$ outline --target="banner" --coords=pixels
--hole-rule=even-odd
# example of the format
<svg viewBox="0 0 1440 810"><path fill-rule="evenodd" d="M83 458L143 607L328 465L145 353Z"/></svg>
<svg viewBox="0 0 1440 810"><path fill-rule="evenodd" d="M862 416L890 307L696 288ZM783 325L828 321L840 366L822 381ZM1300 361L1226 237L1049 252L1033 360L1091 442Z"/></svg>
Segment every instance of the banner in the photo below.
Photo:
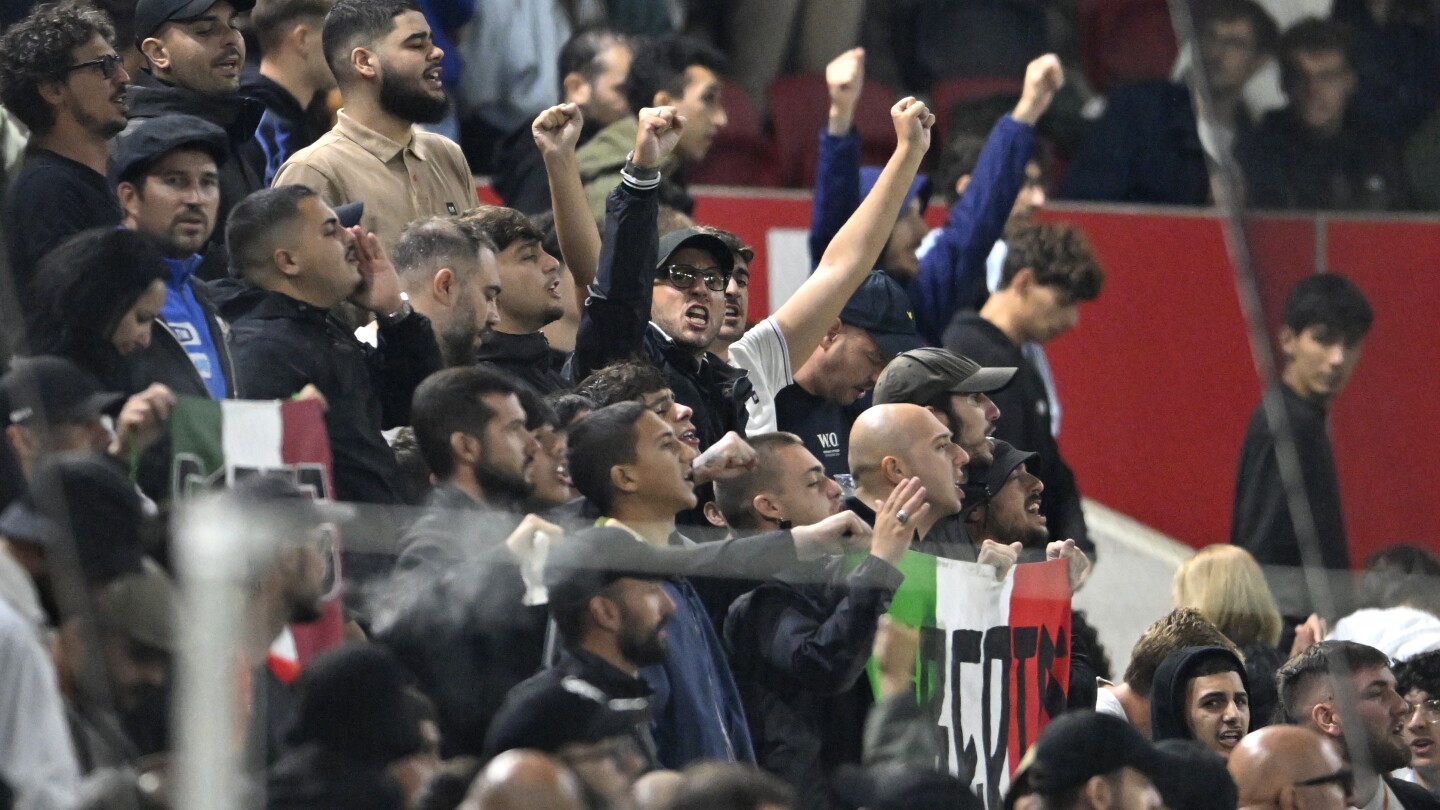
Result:
<svg viewBox="0 0 1440 810"><path fill-rule="evenodd" d="M251 474L288 474L301 489L317 500L331 500L333 492L332 461L322 405L317 400L289 401L214 400L180 396L171 410L172 459L170 472L172 496L179 501L229 486ZM322 619L303 625L292 625L272 649L271 669L283 680L318 653L344 641L344 618L339 597L340 567L339 541L334 537L332 565L333 583Z"/></svg>
<svg viewBox="0 0 1440 810"><path fill-rule="evenodd" d="M996 580L993 567L907 552L899 566L906 576L889 609L892 620L921 630L916 693L934 721L941 759L954 774L971 774L971 787L991 810L998 810L1022 756L1051 718L1064 710L1070 674L1070 589L1066 561L1014 565L1003 580Z"/></svg>

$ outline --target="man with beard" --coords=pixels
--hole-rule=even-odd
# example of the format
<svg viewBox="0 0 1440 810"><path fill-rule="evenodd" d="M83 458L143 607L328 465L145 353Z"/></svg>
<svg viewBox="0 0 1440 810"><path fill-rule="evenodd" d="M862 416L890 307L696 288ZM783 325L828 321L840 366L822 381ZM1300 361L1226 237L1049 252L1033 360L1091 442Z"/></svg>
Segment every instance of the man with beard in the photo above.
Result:
<svg viewBox="0 0 1440 810"><path fill-rule="evenodd" d="M323 37L326 60L340 88L344 105L333 128L312 145L294 154L276 173L274 185L301 184L316 190L331 206L356 201L367 203L362 224L379 237L382 245L395 245L404 226L419 217L456 215L479 204L471 174L459 146L443 136L419 130L416 123L433 124L444 118L449 103L440 81L442 51L434 44L430 27L418 7L404 0L339 0L325 17Z"/></svg>
<svg viewBox="0 0 1440 810"><path fill-rule="evenodd" d="M414 309L431 320L445 365L449 367L474 364L477 351L499 321L497 301L502 288L496 265L496 249L492 241L469 223L450 218L435 217L416 221L407 226L392 254L392 259Z"/></svg>
<svg viewBox="0 0 1440 810"><path fill-rule="evenodd" d="M218 126L227 132L227 158L221 162L219 181L220 199L213 241L222 244L229 211L247 195L264 187L263 179L242 157L253 144L256 127L265 109L261 103L239 95L240 79L245 60L245 43L239 29L239 17L253 7L255 0L141 0L135 8L134 25L137 45L148 62L148 69L140 73L127 96L127 115L131 120L124 138L138 121L176 113L194 115ZM225 251L208 249L201 276L207 280L226 276Z"/></svg>
<svg viewBox="0 0 1440 810"><path fill-rule="evenodd" d="M987 539L1008 547L1018 543L1022 561L1034 560L1038 550L1043 560L1043 552L1049 539L1045 516L1040 511L1044 486L1040 479L1026 469L1026 463L1035 461L1036 454L1019 450L1006 442L997 440L989 444L990 463L967 478L963 518L972 546L978 549Z"/></svg>
<svg viewBox="0 0 1440 810"><path fill-rule="evenodd" d="M550 394L569 388L558 367L564 358L557 358L541 329L564 315L560 292L562 265L542 245L544 235L524 214L512 208L484 205L463 213L463 220L495 243L499 281L506 294L496 301L498 320L492 332L476 354L481 364L525 382L542 394Z"/></svg>
<svg viewBox="0 0 1440 810"><path fill-rule="evenodd" d="M326 400L325 421L331 444L337 500L403 504L399 467L381 432L386 428L410 423L410 402L418 383L441 366L439 349L428 318L415 312L403 295L401 282L375 235L357 227L343 228L336 213L306 186L288 186L256 192L233 210L229 226L234 263L245 282L228 289L220 311L232 324L234 366L240 388L255 399L288 399L312 384ZM346 300L375 314L378 324L377 349L363 345L329 314L329 309Z"/></svg>
<svg viewBox="0 0 1440 810"><path fill-rule="evenodd" d="M9 28L0 39L0 103L31 131L24 162L11 179L0 216L0 228L7 236L7 248L15 294L27 301L29 283L40 259L66 238L87 229L118 224L123 215L105 178L109 140L125 128L125 94L129 76L113 46L114 31L102 12L86 6L48 4L37 7L27 18Z"/></svg>
<svg viewBox="0 0 1440 810"><path fill-rule="evenodd" d="M495 531L495 522L507 527L513 523L504 512L518 510L533 490L532 473L538 443L527 425L527 414L519 402L517 384L502 374L476 367L454 367L430 376L415 391L412 420L416 441L437 484L430 497L428 511L405 535L398 564L401 570L427 566L439 568L491 552L502 534ZM537 530L542 524L532 517L528 519Z"/></svg>
<svg viewBox="0 0 1440 810"><path fill-rule="evenodd" d="M164 251L167 270L165 303L152 330L151 343L131 356L132 388L159 381L176 393L219 400L235 396L233 371L223 328L205 286L195 277L204 257L199 252L210 238L218 213L220 198L219 167L227 157L226 135L220 128L194 116L176 114L142 121L117 143L109 169L125 214L124 227L152 236Z"/></svg>
<svg viewBox="0 0 1440 810"><path fill-rule="evenodd" d="M900 354L886 366L875 386L873 404L908 403L925 407L952 431L955 440L970 457L970 467L967 471L972 477L994 461L992 436L1001 413L989 395L1007 386L1016 372L1015 368L985 368L968 358L935 347L924 347Z"/></svg>
<svg viewBox="0 0 1440 810"><path fill-rule="evenodd" d="M1328 640L1316 643L1287 662L1275 675L1280 695L1280 711L1285 721L1315 730L1338 742L1353 772L1352 807L1362 810L1432 810L1440 806L1440 801L1419 785L1394 778L1389 773L1410 764L1412 754L1403 732L1410 707L1398 692L1388 657L1375 648L1353 642ZM1351 723L1359 724L1359 728L1346 728Z"/></svg>
<svg viewBox="0 0 1440 810"><path fill-rule="evenodd" d="M668 651L666 626L677 606L663 585L664 574L681 572L686 551L678 549L659 549L636 541L619 528L594 528L572 536L552 554L545 567L550 612L563 647L558 663L511 689L487 736L486 755L491 756L516 748L532 748L565 758L576 747L606 743L625 750L646 771L660 764L650 728L652 689L640 675L641 668L665 663ZM635 763L628 763L632 781L638 773Z"/></svg>

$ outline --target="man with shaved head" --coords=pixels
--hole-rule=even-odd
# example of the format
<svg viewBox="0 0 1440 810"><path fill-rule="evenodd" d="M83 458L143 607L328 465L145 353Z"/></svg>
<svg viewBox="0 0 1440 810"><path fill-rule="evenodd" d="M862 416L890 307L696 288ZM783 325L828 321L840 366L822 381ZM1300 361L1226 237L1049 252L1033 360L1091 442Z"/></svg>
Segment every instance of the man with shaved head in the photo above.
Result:
<svg viewBox="0 0 1440 810"><path fill-rule="evenodd" d="M574 774L559 761L538 751L519 749L500 754L490 761L473 783L460 810L582 810L586 807L580 782Z"/></svg>
<svg viewBox="0 0 1440 810"><path fill-rule="evenodd" d="M918 405L895 403L873 406L858 417L850 433L849 465L857 487L855 493L844 505L873 525L877 505L886 501L894 490L908 478L917 477L925 490L925 503L916 513L899 516L901 523L912 526L918 538L923 539L937 522L960 512L963 498L961 487L965 481L964 466L970 461L967 452L954 442L952 432L930 411Z"/></svg>
<svg viewBox="0 0 1440 810"><path fill-rule="evenodd" d="M1313 730L1295 726L1273 725L1247 735L1229 757L1227 767L1239 790L1239 810L1254 810L1277 807L1281 810L1341 810L1345 807L1351 774L1335 743Z"/></svg>

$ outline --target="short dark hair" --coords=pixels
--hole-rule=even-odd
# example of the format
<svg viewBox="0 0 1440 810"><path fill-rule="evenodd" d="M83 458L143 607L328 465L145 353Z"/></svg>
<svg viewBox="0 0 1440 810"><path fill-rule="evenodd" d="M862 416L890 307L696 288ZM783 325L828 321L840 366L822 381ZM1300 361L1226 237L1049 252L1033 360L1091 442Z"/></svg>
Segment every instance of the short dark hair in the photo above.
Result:
<svg viewBox="0 0 1440 810"><path fill-rule="evenodd" d="M1275 676L1279 700L1278 713L1286 723L1302 723L1305 719L1301 713L1306 707L1301 704L1311 687L1318 679L1330 677L1333 671L1347 672L1362 668L1390 666L1390 660L1386 654L1374 647L1350 641L1327 640L1316 643L1292 658L1278 669Z"/></svg>
<svg viewBox="0 0 1440 810"><path fill-rule="evenodd" d="M496 412L482 401L483 396L494 394L518 396L520 389L515 381L503 374L478 366L462 366L445 369L430 375L416 389L412 400L411 417L416 442L425 461L435 476L444 479L454 475L455 465L450 444L451 434L458 432L480 437Z"/></svg>
<svg viewBox="0 0 1440 810"><path fill-rule="evenodd" d="M733 254L743 260L747 267L754 261L754 249L746 243L737 235L729 231L709 225L696 225L696 229L703 233L712 235L720 239Z"/></svg>
<svg viewBox="0 0 1440 810"><path fill-rule="evenodd" d="M1359 602L1362 607L1386 609L1406 605L1440 614L1440 563L1431 552L1419 546L1400 544L1377 551L1368 558L1359 589Z"/></svg>
<svg viewBox="0 0 1440 810"><path fill-rule="evenodd" d="M1364 295L1356 285L1343 276L1332 273L1322 273L1308 276L1295 285L1286 298L1283 313L1283 324L1297 335L1309 327L1317 326L1350 344L1355 344L1365 337L1373 323L1373 310Z"/></svg>
<svg viewBox="0 0 1440 810"><path fill-rule="evenodd" d="M692 66L705 67L719 75L725 72L725 56L707 42L683 35L673 34L660 37L638 38L632 41L634 58L624 86L624 92L632 113L638 115L641 109L653 106L655 94L663 90L678 99L684 94L687 84L685 70Z"/></svg>
<svg viewBox="0 0 1440 810"><path fill-rule="evenodd" d="M271 255L274 243L273 236L278 229L295 223L299 215L299 206L303 200L318 196L317 192L304 185L295 184L259 190L242 199L229 213L226 225L226 243L229 248L232 268L236 269L242 277L250 278L250 274L265 263Z"/></svg>
<svg viewBox="0 0 1440 810"><path fill-rule="evenodd" d="M1274 18L1254 0L1202 0L1194 6L1195 27L1197 31L1203 33L1208 26L1243 21L1249 23L1256 40L1257 50L1261 53L1269 53L1273 51L1279 36L1278 26Z"/></svg>
<svg viewBox="0 0 1440 810"><path fill-rule="evenodd" d="M0 40L0 102L36 135L46 135L55 125L55 112L41 95L39 88L43 83L64 81L75 61L71 51L88 43L97 33L113 45L115 38L114 29L104 13L88 5L75 3L48 3L36 7L29 15L6 30Z"/></svg>
<svg viewBox="0 0 1440 810"><path fill-rule="evenodd" d="M714 482L716 504L724 517L727 525L736 530L754 530L759 524L753 509L753 500L756 495L775 485L781 472L774 460L774 454L778 449L788 446L804 446L803 439L792 433L776 431L747 437L747 441L756 453L759 460L755 467L737 478Z"/></svg>
<svg viewBox="0 0 1440 810"><path fill-rule="evenodd" d="M408 11L419 11L418 6L410 0L338 0L325 16L322 39L326 61L339 84L345 85L350 79L349 54L355 47L373 47L374 43L391 32L394 27L394 18Z"/></svg>
<svg viewBox="0 0 1440 810"><path fill-rule="evenodd" d="M558 98L564 98L564 80L570 73L577 73L588 83L594 83L604 70L602 55L614 46L626 44L626 38L615 29L604 25L591 25L578 30L562 45L557 61L557 73L560 84Z"/></svg>
<svg viewBox="0 0 1440 810"><path fill-rule="evenodd" d="M590 400L597 409L617 403L638 401L648 394L669 388L669 384L660 370L648 362L636 359L616 362L592 373L577 385L575 391Z"/></svg>
<svg viewBox="0 0 1440 810"><path fill-rule="evenodd" d="M635 426L647 411L641 404L632 401L618 403L599 408L577 421L570 429L567 461L574 487L605 515L612 510L614 503L610 472L616 465L635 463L638 435Z"/></svg>
<svg viewBox="0 0 1440 810"><path fill-rule="evenodd" d="M1104 275L1083 232L1074 226L1063 223L1026 224L1011 230L1006 238L1008 247L999 288L1004 290L1022 269L1031 268L1038 284L1059 288L1077 303L1097 298L1103 285Z"/></svg>
<svg viewBox="0 0 1440 810"><path fill-rule="evenodd" d="M257 0L250 16L250 21L260 47L262 57L274 50L301 19L311 17L323 19L334 4L334 0Z"/></svg>
<svg viewBox="0 0 1440 810"><path fill-rule="evenodd" d="M1418 654L1396 665L1394 672L1397 679L1397 689L1403 696L1413 690L1418 690L1425 693L1432 699L1440 698L1440 649Z"/></svg>
<svg viewBox="0 0 1440 810"><path fill-rule="evenodd" d="M935 193L940 200L949 203L959 198L954 189L961 178L974 172L986 142L985 137L968 133L960 133L950 139L941 154L939 166L933 177Z"/></svg>
<svg viewBox="0 0 1440 810"><path fill-rule="evenodd" d="M1194 646L1212 646L1223 647L1239 656L1238 649L1222 632L1193 608L1177 608L1148 627L1134 646L1123 680L1135 692L1148 696L1152 690L1156 671L1167 656L1178 650Z"/></svg>
<svg viewBox="0 0 1440 810"><path fill-rule="evenodd" d="M559 243L558 231L556 228L553 210L546 210L535 214L529 215L529 219L534 228L542 234L540 245L545 252L564 263L564 258Z"/></svg>
<svg viewBox="0 0 1440 810"><path fill-rule="evenodd" d="M764 806L793 807L795 803L794 789L778 777L751 764L731 762L702 762L688 766L681 774L681 780L672 801L672 806L696 810L758 810Z"/></svg>
<svg viewBox="0 0 1440 810"><path fill-rule="evenodd" d="M570 427L581 413L595 410L597 406L594 402L584 395L567 391L557 392L545 397L547 403L556 415L557 424L566 429Z"/></svg>
<svg viewBox="0 0 1440 810"><path fill-rule="evenodd" d="M391 253L391 260L400 276L415 276L432 277L439 268L456 259L473 260L483 248L494 251L494 244L472 224L452 217L429 217L413 221L406 226Z"/></svg>
<svg viewBox="0 0 1440 810"><path fill-rule="evenodd" d="M1282 85L1289 86L1296 80L1296 67L1292 61L1294 54L1302 52L1338 52L1345 58L1347 66L1353 66L1352 41L1349 29L1343 24L1330 19L1307 17L1294 24L1278 38L1278 59L1281 69Z"/></svg>
<svg viewBox="0 0 1440 810"><path fill-rule="evenodd" d="M547 426L559 431L565 431L565 427L559 420L557 414L542 395L529 385L522 383L518 383L516 393L522 408L526 414L526 430L535 431Z"/></svg>
<svg viewBox="0 0 1440 810"><path fill-rule="evenodd" d="M506 249L515 242L522 240L543 242L544 234L524 213L512 208L490 205L481 205L461 213L460 219L474 227L494 244L498 252Z"/></svg>

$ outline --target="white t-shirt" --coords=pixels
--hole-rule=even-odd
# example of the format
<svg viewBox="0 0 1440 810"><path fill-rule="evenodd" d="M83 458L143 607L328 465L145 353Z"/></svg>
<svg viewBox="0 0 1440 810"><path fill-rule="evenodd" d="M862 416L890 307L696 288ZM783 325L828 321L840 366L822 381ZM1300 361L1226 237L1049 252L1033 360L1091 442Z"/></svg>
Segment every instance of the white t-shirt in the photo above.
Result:
<svg viewBox="0 0 1440 810"><path fill-rule="evenodd" d="M1096 713L1111 715L1127 721L1129 720L1122 704L1117 696L1105 687L1113 684L1097 677L1097 692L1095 708Z"/></svg>
<svg viewBox="0 0 1440 810"><path fill-rule="evenodd" d="M730 364L747 371L755 392L748 406L748 420L746 432L751 435L772 432L778 429L774 401L778 392L794 381L786 339L773 318L767 318L752 327L729 348Z"/></svg>

